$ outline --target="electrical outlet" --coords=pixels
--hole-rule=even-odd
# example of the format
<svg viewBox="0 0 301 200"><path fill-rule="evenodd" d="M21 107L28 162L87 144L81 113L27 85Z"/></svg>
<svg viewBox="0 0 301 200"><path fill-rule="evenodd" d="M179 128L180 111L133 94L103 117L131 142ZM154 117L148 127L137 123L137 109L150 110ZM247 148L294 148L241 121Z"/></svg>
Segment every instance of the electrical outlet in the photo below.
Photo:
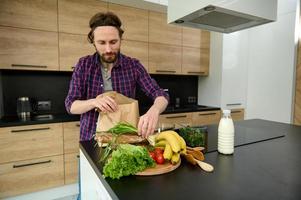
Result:
<svg viewBox="0 0 301 200"><path fill-rule="evenodd" d="M194 96L188 96L188 97L187 99L188 103L194 104L192 103L196 103L196 97Z"/></svg>
<svg viewBox="0 0 301 200"><path fill-rule="evenodd" d="M47 111L51 110L51 101L38 101L37 104L37 110L40 111Z"/></svg>

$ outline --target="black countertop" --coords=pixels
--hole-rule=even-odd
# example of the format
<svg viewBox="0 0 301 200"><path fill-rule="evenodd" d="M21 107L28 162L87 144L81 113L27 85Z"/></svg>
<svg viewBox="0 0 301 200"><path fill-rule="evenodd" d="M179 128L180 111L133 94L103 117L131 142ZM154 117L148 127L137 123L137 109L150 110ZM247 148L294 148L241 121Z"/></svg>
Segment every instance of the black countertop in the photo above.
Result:
<svg viewBox="0 0 301 200"><path fill-rule="evenodd" d="M32 117L29 119L25 120L21 120L16 116L4 117L0 119L0 127L7 127L15 126L32 125L38 124L53 123L66 122L75 121L79 121L80 119L80 115L76 115L60 114L55 114L51 115L40 115Z"/></svg>
<svg viewBox="0 0 301 200"><path fill-rule="evenodd" d="M267 199L301 199L301 156L299 155L301 151L301 127L287 124L255 119L235 122L235 153L231 156L222 155L216 152L217 125L208 126L208 151L205 156L207 162L212 164L215 168L214 173L207 173L183 161L180 167L174 171L166 174L146 177L138 176L134 176L124 177L119 180L103 179L96 163L97 157L97 150L92 141L81 142L80 147L101 181L106 183L105 185L110 193L114 193L112 197L117 197L120 199L175 199Z"/></svg>
<svg viewBox="0 0 301 200"><path fill-rule="evenodd" d="M30 119L26 120L21 120L16 116L2 117L0 120L0 127L22 126L25 125L43 124L48 123L57 123L62 122L79 121L80 119L80 115L70 115L66 114L53 114L48 116L46 115L42 115L31 117ZM221 108L214 107L195 105L191 105L189 106L184 106L180 108L175 108L171 106L166 109L162 114L180 113L187 112L207 111L214 110L218 110ZM139 107L140 115L141 115L145 113L149 108L150 107L141 107L140 109Z"/></svg>

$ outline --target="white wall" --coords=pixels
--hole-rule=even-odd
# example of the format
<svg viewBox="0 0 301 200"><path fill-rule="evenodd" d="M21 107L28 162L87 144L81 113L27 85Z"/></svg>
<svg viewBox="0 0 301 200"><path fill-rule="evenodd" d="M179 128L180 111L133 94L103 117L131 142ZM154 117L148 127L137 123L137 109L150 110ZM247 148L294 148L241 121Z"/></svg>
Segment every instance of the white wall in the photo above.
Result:
<svg viewBox="0 0 301 200"><path fill-rule="evenodd" d="M293 109L292 110L292 105L294 93L294 86L295 52L295 34L296 10L297 0L293 0L289 1L285 0L278 0L278 18L276 22L253 28L249 30L249 48L247 96L246 119L259 118L276 121L290 123Z"/></svg>
<svg viewBox="0 0 301 200"><path fill-rule="evenodd" d="M299 16L298 10L299 0L278 0L278 18L276 22L271 23L252 28L244 31L243 35L234 33L230 35L225 34L221 37L219 33L212 33L211 42L210 74L208 78L202 77L199 78L198 98L198 103L202 104L222 107L226 96L224 92L230 92L224 86L225 68L229 67L228 57L231 55L231 60L237 60L240 66L245 67L247 75L243 79L236 74L231 77L231 73L227 73L226 78L236 80L246 87L245 114L246 119L258 118L282 122L290 123L292 119L294 88L296 48L297 34L295 30L296 24L296 16ZM238 87L233 87L233 89L241 87L237 83ZM239 45L238 41L244 45Z"/></svg>

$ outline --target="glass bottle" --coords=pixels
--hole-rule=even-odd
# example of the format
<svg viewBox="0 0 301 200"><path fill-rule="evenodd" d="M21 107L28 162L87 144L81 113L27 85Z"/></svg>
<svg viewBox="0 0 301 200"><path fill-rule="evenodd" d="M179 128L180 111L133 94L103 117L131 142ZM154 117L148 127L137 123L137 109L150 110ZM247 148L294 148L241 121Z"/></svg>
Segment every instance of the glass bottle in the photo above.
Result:
<svg viewBox="0 0 301 200"><path fill-rule="evenodd" d="M235 133L233 121L231 117L231 111L229 110L223 110L223 115L221 119L220 120L218 128L218 152L224 154L233 154L234 152L234 131Z"/></svg>

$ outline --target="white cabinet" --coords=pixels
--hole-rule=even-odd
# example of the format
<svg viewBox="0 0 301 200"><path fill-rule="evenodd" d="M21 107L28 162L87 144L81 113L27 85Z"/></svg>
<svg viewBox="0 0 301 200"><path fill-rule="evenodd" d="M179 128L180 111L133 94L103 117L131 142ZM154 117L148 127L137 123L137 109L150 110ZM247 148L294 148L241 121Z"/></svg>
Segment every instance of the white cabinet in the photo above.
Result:
<svg viewBox="0 0 301 200"><path fill-rule="evenodd" d="M248 31L241 31L235 33L229 34L211 33L212 41L211 39L210 55L212 55L210 59L210 76L206 77L199 77L198 98L198 103L201 105L207 105L220 107L223 109L243 108L246 106L247 76L248 54Z"/></svg>

